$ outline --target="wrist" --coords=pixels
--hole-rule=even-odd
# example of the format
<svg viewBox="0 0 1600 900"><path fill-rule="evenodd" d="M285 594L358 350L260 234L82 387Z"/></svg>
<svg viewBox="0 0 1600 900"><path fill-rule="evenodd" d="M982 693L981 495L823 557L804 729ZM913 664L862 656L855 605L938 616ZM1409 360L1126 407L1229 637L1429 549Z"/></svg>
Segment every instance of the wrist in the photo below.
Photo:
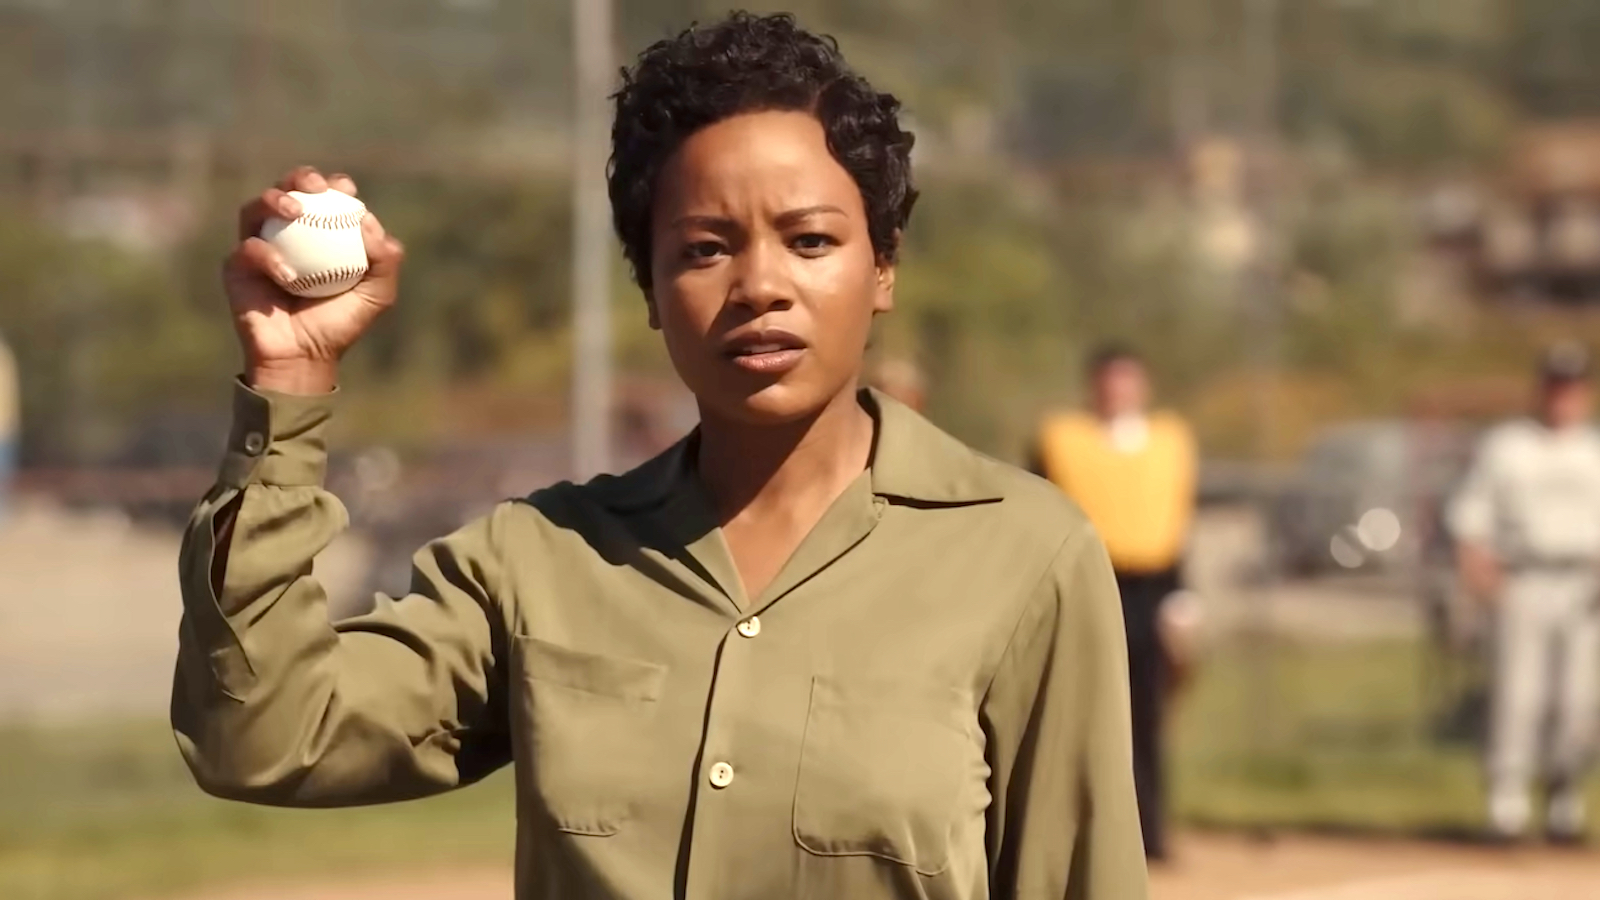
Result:
<svg viewBox="0 0 1600 900"><path fill-rule="evenodd" d="M247 363L243 376L245 384L253 389L283 394L308 396L331 393L336 388L338 381L337 363L302 360L291 362L265 362Z"/></svg>

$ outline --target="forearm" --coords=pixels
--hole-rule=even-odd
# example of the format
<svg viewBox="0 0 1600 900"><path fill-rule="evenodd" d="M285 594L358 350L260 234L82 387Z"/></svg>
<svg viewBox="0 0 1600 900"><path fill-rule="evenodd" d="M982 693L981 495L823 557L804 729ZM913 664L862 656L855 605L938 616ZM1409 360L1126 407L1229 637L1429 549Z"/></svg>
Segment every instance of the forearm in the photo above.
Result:
<svg viewBox="0 0 1600 900"><path fill-rule="evenodd" d="M171 714L184 756L202 787L220 796L276 804L338 802L358 785L320 785L312 775L329 756L329 748L315 744L329 735L313 725L327 722L338 695L343 653L327 616L324 589L309 574L311 561L343 523L335 500L312 496L312 489L222 489L197 508L181 549L183 616Z"/></svg>
<svg viewBox="0 0 1600 900"><path fill-rule="evenodd" d="M1503 575L1501 563L1496 553L1484 542L1468 540L1458 544L1457 557L1458 573L1464 586L1474 594L1484 599L1492 599L1499 591Z"/></svg>
<svg viewBox="0 0 1600 900"><path fill-rule="evenodd" d="M491 717L484 705L492 664L481 567L442 557L477 552L470 542L442 543L418 558L425 595L385 604L381 613L335 626L329 622L326 591L312 573L314 560L348 524L344 507L320 485L324 465L316 432L327 419L326 409L314 403L276 402L264 416L247 408L238 418L222 478L193 516L181 550L183 621L172 705L172 721L185 757L201 786L220 796L276 805L335 805L404 799L444 789L480 774L457 770L455 755L461 733ZM244 405L263 403L252 394L239 395ZM270 430L267 442L249 438Z"/></svg>

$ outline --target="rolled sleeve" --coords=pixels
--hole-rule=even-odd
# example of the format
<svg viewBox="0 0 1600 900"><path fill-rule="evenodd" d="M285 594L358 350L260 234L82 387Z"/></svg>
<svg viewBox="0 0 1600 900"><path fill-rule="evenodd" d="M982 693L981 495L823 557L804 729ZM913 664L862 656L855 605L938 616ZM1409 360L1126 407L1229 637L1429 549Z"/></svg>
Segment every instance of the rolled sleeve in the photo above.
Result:
<svg viewBox="0 0 1600 900"><path fill-rule="evenodd" d="M286 487L315 487L323 484L327 469L327 427L333 416L338 392L303 396L255 390L236 378L233 391L233 419L219 476L219 485L238 490L252 484Z"/></svg>
<svg viewBox="0 0 1600 900"><path fill-rule="evenodd" d="M333 396L306 397L260 392L236 382L233 420L219 482L194 511L179 554L183 611L170 715L179 746L199 785L218 796L274 805L329 806L402 800L447 790L479 779L509 759L501 705L490 701L501 679L502 619L496 607L499 556L491 516L475 522L415 554L410 594L377 597L372 613L330 623L325 586L314 576L314 561L349 524L343 505L321 486L326 470L326 430L332 416Z"/></svg>

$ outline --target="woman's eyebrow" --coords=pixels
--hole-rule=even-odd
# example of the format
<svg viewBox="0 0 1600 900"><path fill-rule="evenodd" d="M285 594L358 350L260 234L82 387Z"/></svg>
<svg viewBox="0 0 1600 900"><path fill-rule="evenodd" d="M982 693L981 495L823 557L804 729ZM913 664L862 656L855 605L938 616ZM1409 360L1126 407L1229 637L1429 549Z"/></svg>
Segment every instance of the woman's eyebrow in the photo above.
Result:
<svg viewBox="0 0 1600 900"><path fill-rule="evenodd" d="M803 207L782 211L773 222L777 227L789 227L804 221L812 216L831 215L839 216L848 215L842 208L826 203L820 203L814 207ZM701 227L707 231L733 231L739 227L739 223L729 216L689 215L672 219L672 227Z"/></svg>
<svg viewBox="0 0 1600 900"><path fill-rule="evenodd" d="M708 215L688 215L672 220L671 227L678 228L696 227L716 231L726 230L737 227L737 223L732 219L728 217Z"/></svg>
<svg viewBox="0 0 1600 900"><path fill-rule="evenodd" d="M824 204L789 210L778 215L775 220L776 224L780 227L785 227L793 225L815 215L826 214L846 215L844 210L836 206Z"/></svg>
<svg viewBox="0 0 1600 900"><path fill-rule="evenodd" d="M847 215L843 209L835 205L821 204L787 210L777 215L773 221L779 228L788 227L803 221L813 216L825 214ZM723 231L738 228L738 222L731 217L712 215L698 215L690 214L673 220L670 226L676 228L697 227L715 231Z"/></svg>

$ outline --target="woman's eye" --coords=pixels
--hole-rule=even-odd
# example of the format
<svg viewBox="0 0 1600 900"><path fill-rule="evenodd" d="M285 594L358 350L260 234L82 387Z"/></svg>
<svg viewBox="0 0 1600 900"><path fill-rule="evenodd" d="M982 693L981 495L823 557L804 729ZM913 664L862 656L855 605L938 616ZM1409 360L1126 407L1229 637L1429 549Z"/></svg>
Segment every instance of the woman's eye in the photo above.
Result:
<svg viewBox="0 0 1600 900"><path fill-rule="evenodd" d="M702 261L712 259L722 254L723 248L721 244L713 241L692 242L685 247L684 256L688 259L694 261Z"/></svg>
<svg viewBox="0 0 1600 900"><path fill-rule="evenodd" d="M836 242L830 236L817 233L801 235L794 240L792 246L800 252L814 254L834 246Z"/></svg>

